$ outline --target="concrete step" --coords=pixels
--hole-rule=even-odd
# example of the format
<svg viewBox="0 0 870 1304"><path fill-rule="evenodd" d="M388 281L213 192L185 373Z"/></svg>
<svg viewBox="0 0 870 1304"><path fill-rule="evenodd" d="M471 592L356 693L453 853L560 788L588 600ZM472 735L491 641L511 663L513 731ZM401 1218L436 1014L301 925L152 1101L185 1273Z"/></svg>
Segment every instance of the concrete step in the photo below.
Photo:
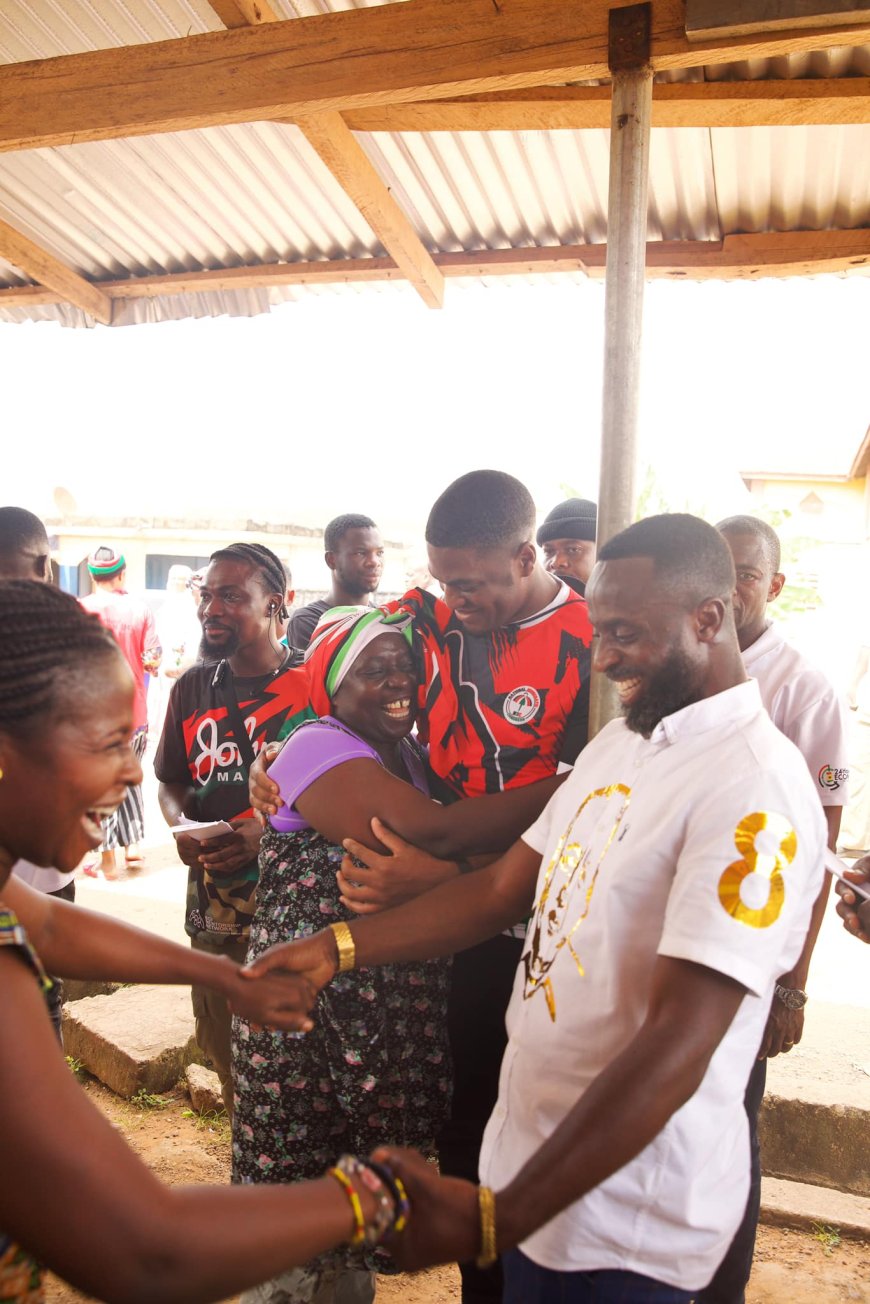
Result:
<svg viewBox="0 0 870 1304"><path fill-rule="evenodd" d="M870 1111L848 1106L823 1105L769 1094L765 1097L759 1124L763 1173L767 1175L833 1188L860 1196L870 1197Z"/></svg>
<svg viewBox="0 0 870 1304"><path fill-rule="evenodd" d="M212 1070L196 1063L190 1063L185 1070L186 1087L190 1096L193 1109L199 1113L222 1113L225 1108L222 1096L220 1080L217 1074Z"/></svg>
<svg viewBox="0 0 870 1304"><path fill-rule="evenodd" d="M63 1000L65 1004L100 995L110 995L120 988L123 984L106 980L94 979L64 979L62 984Z"/></svg>
<svg viewBox="0 0 870 1304"><path fill-rule="evenodd" d="M761 1196L761 1221L772 1225L793 1227L811 1231L821 1228L833 1228L842 1235L870 1240L870 1199L808 1184L772 1178L763 1178Z"/></svg>
<svg viewBox="0 0 870 1304"><path fill-rule="evenodd" d="M94 996L67 1004L64 1009L63 1034L65 1054L81 1061L85 1068L121 1097L130 1098L142 1089L155 1094L173 1086L182 1075L187 1064L203 1059L195 1042L193 1017L189 988L139 985L121 988L111 995Z"/></svg>
<svg viewBox="0 0 870 1304"><path fill-rule="evenodd" d="M862 1197L870 1197L870 1033L870 1009L811 1003L808 1007L803 1040L791 1052L769 1061L767 1087L759 1124L763 1171L768 1176L834 1189Z"/></svg>

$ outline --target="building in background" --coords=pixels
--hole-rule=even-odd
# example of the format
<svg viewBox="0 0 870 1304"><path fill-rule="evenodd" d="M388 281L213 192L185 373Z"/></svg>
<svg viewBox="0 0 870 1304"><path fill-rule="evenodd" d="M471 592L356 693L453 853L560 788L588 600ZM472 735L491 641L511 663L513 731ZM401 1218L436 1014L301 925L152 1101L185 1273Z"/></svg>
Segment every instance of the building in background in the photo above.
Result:
<svg viewBox="0 0 870 1304"><path fill-rule="evenodd" d="M832 452L823 432L815 443L781 453L779 469L740 471L751 499L745 510L768 521L777 531L783 543L783 568L789 582L770 614L788 626L789 636L845 690L866 623L865 597L870 586L870 427L849 461Z"/></svg>
<svg viewBox="0 0 870 1304"><path fill-rule="evenodd" d="M108 536L125 554L130 589L145 593L155 610L164 599L169 568L173 565L185 565L199 571L213 552L238 539L267 545L290 567L299 606L327 595L330 574L325 564L322 530L290 524L280 525L235 519L131 518L66 515L46 518L60 588L81 597L92 591L87 569L87 555ZM410 552L402 542L385 540L385 567L379 594L386 598L404 593Z"/></svg>

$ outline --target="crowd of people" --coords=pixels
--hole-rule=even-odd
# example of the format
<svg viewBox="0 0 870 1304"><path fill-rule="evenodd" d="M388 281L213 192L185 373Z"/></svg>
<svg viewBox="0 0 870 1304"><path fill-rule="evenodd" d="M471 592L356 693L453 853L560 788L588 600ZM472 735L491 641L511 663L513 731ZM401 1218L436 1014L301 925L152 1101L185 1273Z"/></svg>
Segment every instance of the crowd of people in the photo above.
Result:
<svg viewBox="0 0 870 1304"><path fill-rule="evenodd" d="M766 611L785 585L776 533L756 517L732 516L715 527L684 513L647 518L596 547L596 504L575 498L555 507L537 529L534 502L522 483L500 471L475 471L452 483L430 509L426 530L429 570L440 594L421 587L377 606L384 542L369 516L341 515L324 531L329 597L294 612L288 568L266 546L237 541L214 553L200 576L176 575L178 594L195 592L201 644L193 651L186 603L165 614L162 663L172 662L154 765L161 808L187 870L186 949L73 905L75 867L98 850L106 877L141 854L141 760L147 729L142 676L161 669L159 623L126 591L124 556L106 544L88 559L95 595L80 602L54 589L43 523L21 508L0 508L0 1025L16 1055L0 1057L0 1299L38 1300L43 1263L103 1300L214 1300L242 1290L245 1304L365 1304L376 1297L376 1273L458 1261L464 1304L605 1301L741 1304L750 1272L760 1202L757 1120L767 1060L801 1041L809 964L829 893L824 849L835 850L849 783L843 709L827 679L781 637ZM197 1040L217 1071L233 1128L231 1188L164 1188L76 1087L59 1054L60 984L48 974L191 984ZM845 928L870 942L870 856L837 888ZM589 677L593 667L615 684L623 716L588 738Z"/></svg>

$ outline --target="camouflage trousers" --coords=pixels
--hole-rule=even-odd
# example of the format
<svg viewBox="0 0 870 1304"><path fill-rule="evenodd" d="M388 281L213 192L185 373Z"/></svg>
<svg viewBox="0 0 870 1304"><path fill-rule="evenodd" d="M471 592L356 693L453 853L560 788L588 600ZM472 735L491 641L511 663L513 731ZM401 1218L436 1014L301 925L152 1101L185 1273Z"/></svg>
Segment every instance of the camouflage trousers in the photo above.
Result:
<svg viewBox="0 0 870 1304"><path fill-rule="evenodd" d="M352 1268L340 1263L324 1265L319 1261L312 1264L292 1269L265 1283L240 1295L240 1304L371 1304L375 1297L376 1274L363 1268Z"/></svg>

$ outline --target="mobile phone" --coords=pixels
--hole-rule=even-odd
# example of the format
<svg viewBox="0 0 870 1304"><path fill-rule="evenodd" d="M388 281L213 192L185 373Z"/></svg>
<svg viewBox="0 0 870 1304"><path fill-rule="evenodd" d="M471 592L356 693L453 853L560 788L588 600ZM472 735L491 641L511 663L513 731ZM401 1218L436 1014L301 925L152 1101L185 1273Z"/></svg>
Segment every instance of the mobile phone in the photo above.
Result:
<svg viewBox="0 0 870 1304"><path fill-rule="evenodd" d="M832 875L846 886L859 900L870 901L870 883L858 884L846 878L844 872L849 869L848 865L828 849L825 854L825 867Z"/></svg>

